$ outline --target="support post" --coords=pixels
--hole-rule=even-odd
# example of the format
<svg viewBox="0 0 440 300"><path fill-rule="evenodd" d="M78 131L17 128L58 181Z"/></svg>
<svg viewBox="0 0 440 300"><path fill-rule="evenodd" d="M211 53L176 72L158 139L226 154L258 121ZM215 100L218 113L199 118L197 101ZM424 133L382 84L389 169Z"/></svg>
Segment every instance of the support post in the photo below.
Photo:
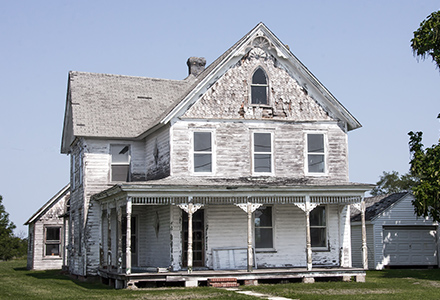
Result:
<svg viewBox="0 0 440 300"><path fill-rule="evenodd" d="M312 270L312 255L311 242L310 223L310 211L308 210L306 210L306 242L307 260L307 270L310 271Z"/></svg>
<svg viewBox="0 0 440 300"><path fill-rule="evenodd" d="M367 270L368 268L368 257L367 238L366 233L365 214L365 209L366 209L365 205L365 201L363 200L361 203L361 213L362 233L362 246L363 262L363 266L364 270Z"/></svg>
<svg viewBox="0 0 440 300"><path fill-rule="evenodd" d="M107 232L108 230L107 239L107 267L110 271L111 268L112 262L111 240L111 210L109 206L107 208L107 221L108 225Z"/></svg>
<svg viewBox="0 0 440 300"><path fill-rule="evenodd" d="M119 205L117 208L117 232L118 236L117 245L117 271L118 273L122 273L122 209Z"/></svg>
<svg viewBox="0 0 440 300"><path fill-rule="evenodd" d="M126 236L126 274L129 275L131 274L131 227L132 207L132 200L130 196L127 200L126 208L126 212L127 216L126 215L127 220L126 229L127 227Z"/></svg>
<svg viewBox="0 0 440 300"><path fill-rule="evenodd" d="M187 257L187 261L188 273L192 273L193 261L193 231L192 227L193 211L193 203L190 202L188 205L188 242Z"/></svg>
<svg viewBox="0 0 440 300"><path fill-rule="evenodd" d="M247 266L247 270L248 272L252 272L253 268L253 250L252 245L253 241L252 236L252 215L253 211L252 208L252 204L248 202L247 205L247 215L248 221L247 236L248 234L247 241Z"/></svg>

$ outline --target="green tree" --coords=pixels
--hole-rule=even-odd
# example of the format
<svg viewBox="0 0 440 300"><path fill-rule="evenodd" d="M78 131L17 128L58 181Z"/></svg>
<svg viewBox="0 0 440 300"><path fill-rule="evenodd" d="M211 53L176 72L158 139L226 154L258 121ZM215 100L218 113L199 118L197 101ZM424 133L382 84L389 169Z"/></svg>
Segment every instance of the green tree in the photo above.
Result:
<svg viewBox="0 0 440 300"><path fill-rule="evenodd" d="M426 19L422 21L419 28L414 32L414 36L411 40L411 45L414 55L423 59L423 60L430 56L436 65L436 67L440 69L440 10L429 15Z"/></svg>
<svg viewBox="0 0 440 300"><path fill-rule="evenodd" d="M425 149L422 143L422 132L409 132L408 134L410 137L409 143L411 155L410 168L411 174L419 179L412 189L415 197L413 204L415 208L415 212L418 216L431 217L436 221L440 221L440 142Z"/></svg>
<svg viewBox="0 0 440 300"><path fill-rule="evenodd" d="M4 206L2 203L3 198L0 194L0 260L8 260L12 258L24 255L23 251L25 246L26 240L20 238L13 235L13 231L16 227L13 222L9 221L9 215L6 211Z"/></svg>
<svg viewBox="0 0 440 300"><path fill-rule="evenodd" d="M383 195L393 193L410 191L416 182L418 180L409 173L401 175L396 171L386 172L384 171L376 185L370 193L372 196Z"/></svg>

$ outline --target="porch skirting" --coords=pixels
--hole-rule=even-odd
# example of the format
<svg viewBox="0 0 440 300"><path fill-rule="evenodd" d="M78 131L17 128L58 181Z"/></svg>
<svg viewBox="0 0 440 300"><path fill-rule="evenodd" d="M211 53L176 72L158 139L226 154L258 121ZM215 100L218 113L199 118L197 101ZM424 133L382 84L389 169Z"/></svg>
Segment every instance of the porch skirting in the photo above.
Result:
<svg viewBox="0 0 440 300"><path fill-rule="evenodd" d="M366 270L359 268L321 268L315 267L312 271L308 271L307 268L284 268L262 269L255 269L251 274L246 270L193 270L190 274L186 270L174 272L161 272L133 273L129 274L117 273L116 270L99 269L98 274L103 282L117 289L124 288L130 288L134 289L144 286L151 286L158 283L163 284L180 284L187 287L195 287L201 285L206 285L207 279L218 278L233 278L243 284L256 283L260 280L270 280L281 281L286 280L299 279L307 283L314 282L315 278L326 278L339 279L345 281L350 281L352 277L358 282L365 282Z"/></svg>

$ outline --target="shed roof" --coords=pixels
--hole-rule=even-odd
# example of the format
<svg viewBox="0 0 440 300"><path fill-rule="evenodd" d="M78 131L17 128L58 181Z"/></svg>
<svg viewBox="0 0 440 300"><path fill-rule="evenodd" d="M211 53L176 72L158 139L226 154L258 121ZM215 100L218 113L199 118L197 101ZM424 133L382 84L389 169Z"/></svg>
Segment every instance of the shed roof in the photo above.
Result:
<svg viewBox="0 0 440 300"><path fill-rule="evenodd" d="M407 192L400 192L402 193L397 193L382 195L371 197L366 197L365 200L366 207L365 216L365 221L370 221L372 220L394 204L395 203L400 200L409 193ZM361 212L352 206L351 213L351 221L354 222L361 221Z"/></svg>

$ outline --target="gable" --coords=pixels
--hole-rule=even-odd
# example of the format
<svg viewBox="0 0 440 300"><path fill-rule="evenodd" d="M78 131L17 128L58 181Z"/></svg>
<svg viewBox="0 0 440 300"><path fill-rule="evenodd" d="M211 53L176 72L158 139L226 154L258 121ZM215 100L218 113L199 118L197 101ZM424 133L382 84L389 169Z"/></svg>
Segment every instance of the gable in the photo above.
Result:
<svg viewBox="0 0 440 300"><path fill-rule="evenodd" d="M183 118L193 118L202 119L206 118L225 119L272 119L296 121L327 121L332 120L324 109L313 99L309 96L307 92L287 71L279 62L275 56L261 48L255 47L247 53L205 92L199 100L184 113ZM267 78L267 95L268 105L251 105L251 90L252 76L259 68L263 70Z"/></svg>
<svg viewBox="0 0 440 300"><path fill-rule="evenodd" d="M219 101L217 97L213 100L214 92L211 88L216 88L218 83L229 71L234 90L244 81L243 75L238 78L238 82L234 82L237 78L232 78L233 69L240 67L249 59L249 63L256 62L251 58L259 58L256 60L266 60L266 67L271 68L270 64L277 69L276 74L281 74L283 69L289 76L287 82L277 81L281 86L288 85L278 90L274 89L275 98L278 102L273 109L277 117L302 118L310 117L307 112L294 116L292 112L301 112L305 110L314 111L313 118L323 120L336 120L349 131L362 126L345 108L291 52L264 24L260 23L252 30L216 60L198 77L195 84L183 98L173 104L167 113L163 116L161 123L165 124L174 119L186 116L202 116L203 107L201 106L189 112L190 108L197 104L198 100L205 97L204 101ZM246 95L241 95L245 99L230 99L238 96L235 92L224 90L224 96L230 96L222 101L233 101L232 106L228 104L222 108L227 111L212 110L214 114L226 117L232 115L236 110L237 101L246 101ZM261 110L261 117L270 116L270 112ZM247 107L243 106L240 113L245 116ZM250 78L248 76L245 88L241 87L246 91ZM290 90L295 92L287 97L286 92ZM205 103L208 109L212 109L209 103ZM308 96L301 96L300 90ZM294 105L293 109L287 106ZM329 116L323 116L323 112ZM269 94L273 93L271 88ZM305 99L303 103L300 98Z"/></svg>

